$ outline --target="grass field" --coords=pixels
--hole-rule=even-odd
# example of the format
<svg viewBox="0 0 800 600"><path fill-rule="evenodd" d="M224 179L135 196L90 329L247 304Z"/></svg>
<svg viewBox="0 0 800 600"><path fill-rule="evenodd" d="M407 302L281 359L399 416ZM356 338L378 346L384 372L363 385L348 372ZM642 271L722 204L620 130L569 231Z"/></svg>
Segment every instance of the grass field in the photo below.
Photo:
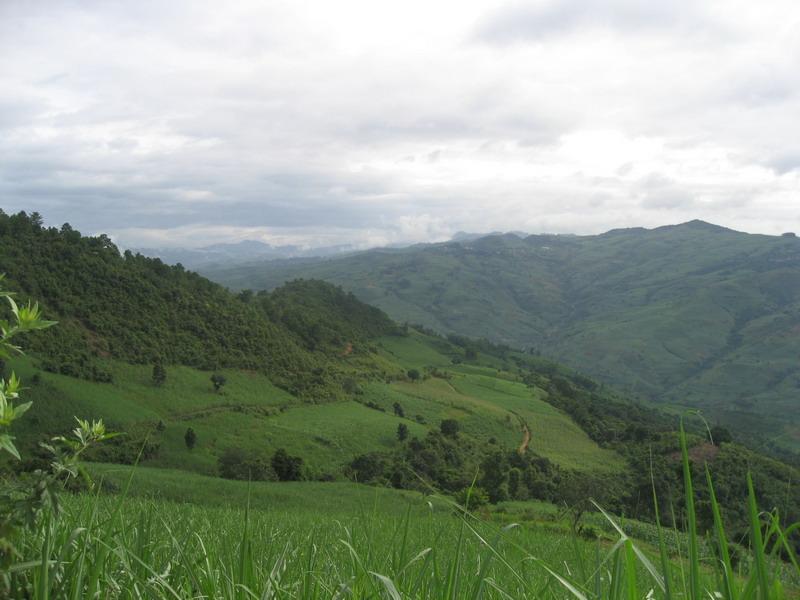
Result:
<svg viewBox="0 0 800 600"><path fill-rule="evenodd" d="M566 415L543 400L546 392L538 388L531 388L513 379L511 374L485 365L453 364L448 356L436 351L426 343L425 336L416 334L405 338L384 338L381 346L395 358L406 361L410 357L416 357L415 367L435 367L447 373L448 379L433 377L417 382L397 382L390 385L374 384L367 386L367 397L389 410L395 401L401 404L407 417L419 415L428 423L436 423L445 418L457 419L466 433L484 439L494 438L506 448L518 448L522 439L522 422L529 428L531 435L529 449L567 468L600 471L621 469L624 464L617 454L610 450L602 449Z"/></svg>
<svg viewBox="0 0 800 600"><path fill-rule="evenodd" d="M517 347L531 348L608 384L630 397L702 409L747 440L769 440L779 447L800 450L800 418L794 404L800 379L798 331L800 327L800 244L795 237L752 235L697 222L668 227L618 230L595 236L534 236L494 235L477 240L415 246L396 250L378 249L325 260L297 262L272 261L237 267L208 269L207 276L230 287L272 288L297 277L322 279L342 286L367 302L384 309L395 320L422 324L441 332L486 338Z"/></svg>
<svg viewBox="0 0 800 600"><path fill-rule="evenodd" d="M29 560L18 563L0 579L11 597L62 598L259 598L312 599L332 598L441 599L668 599L713 597L745 600L795 598L794 583L800 571L759 551L734 570L727 561L721 567L709 539L702 550L693 534L664 532L678 544L668 551L657 528L650 544L629 537L608 518L611 536L596 540L581 539L557 523L557 508L539 503L509 503L496 508L504 517L497 522L490 514L479 520L443 498L346 483L252 483L227 481L173 470L94 464L93 476L119 488L123 493L65 496L59 518L46 512L35 529L26 531L17 548ZM510 520L536 513L553 524ZM773 539L775 524L763 519L760 523Z"/></svg>
<svg viewBox="0 0 800 600"><path fill-rule="evenodd" d="M50 584L49 592L40 597L90 597L99 592L105 597L154 598L431 598L565 598L556 581L527 557L545 554L553 563L589 564L597 551L595 545L552 533L518 528L504 532L476 521L463 522L454 514L431 512L424 502L411 506L404 516L380 508L371 512L348 513L344 506L323 512L284 505L280 512L226 508L207 508L163 501L105 498L81 497L68 500L62 522L43 538L29 537L26 550L43 547L64 550L61 560L48 567L32 571L34 590ZM85 527L71 544L66 542L75 525ZM486 535L491 541L491 548L480 540Z"/></svg>
<svg viewBox="0 0 800 600"><path fill-rule="evenodd" d="M301 402L258 374L233 370L221 371L228 380L220 393L214 392L207 372L185 367L169 367L167 381L161 386L153 385L150 366L110 362L114 383L94 383L57 374L38 372L33 358L15 359L11 365L29 386L25 396L33 402L33 408L16 432L30 450L42 431L62 432L76 414L84 418L103 418L113 430L126 433L133 439L147 439L158 448L142 460L144 465L179 469L211 475L216 474L218 457L230 447L269 455L280 447L303 458L308 478L341 478L343 469L358 454L396 449L398 424L405 423L410 436L423 437L444 419L457 418L463 434L484 442L492 438L502 447L515 450L522 443L524 426L531 432L530 450L546 457L564 467L589 470L610 470L622 468L622 461L613 451L601 449L568 417L543 400L545 391L516 382L512 374L486 364L453 364L447 342L412 331L409 336L381 338L378 354L389 370L404 373L413 368L424 374L430 367L446 372L447 379L424 376L419 380L361 381L361 393L337 402ZM186 448L184 434L191 427L198 438L194 449ZM403 406L404 418L394 415L394 402ZM368 402L381 407L383 411L367 407Z"/></svg>

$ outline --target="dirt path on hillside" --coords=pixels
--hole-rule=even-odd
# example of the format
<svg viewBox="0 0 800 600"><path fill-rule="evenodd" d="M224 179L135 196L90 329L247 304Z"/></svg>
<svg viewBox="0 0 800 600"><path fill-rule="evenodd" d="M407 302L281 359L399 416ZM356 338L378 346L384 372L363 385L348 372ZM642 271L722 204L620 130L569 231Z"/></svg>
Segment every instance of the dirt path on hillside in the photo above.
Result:
<svg viewBox="0 0 800 600"><path fill-rule="evenodd" d="M519 455L524 455L527 450L530 443L531 437L530 429L524 419L520 415L513 411L510 411L518 420L523 432L523 438L521 443L517 451Z"/></svg>
<svg viewBox="0 0 800 600"><path fill-rule="evenodd" d="M527 425L523 423L523 438L518 450L519 455L524 455L528 448L530 442L531 436L530 431Z"/></svg>

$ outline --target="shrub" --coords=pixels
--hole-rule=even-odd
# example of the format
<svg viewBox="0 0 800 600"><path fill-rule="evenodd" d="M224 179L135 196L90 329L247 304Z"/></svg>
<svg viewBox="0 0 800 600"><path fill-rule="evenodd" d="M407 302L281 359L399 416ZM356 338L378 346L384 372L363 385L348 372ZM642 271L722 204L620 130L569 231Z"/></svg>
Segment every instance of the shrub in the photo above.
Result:
<svg viewBox="0 0 800 600"><path fill-rule="evenodd" d="M440 426L440 430L443 435L450 437L455 437L458 433L460 428L457 420L451 419L446 419L441 421Z"/></svg>
<svg viewBox="0 0 800 600"><path fill-rule="evenodd" d="M239 448L234 447L226 450L218 459L218 467L220 476L227 479L262 481L273 481L277 479L275 472L270 464L265 457L252 452L247 452Z"/></svg>
<svg viewBox="0 0 800 600"><path fill-rule="evenodd" d="M302 477L303 458L289 455L285 449L279 447L274 454L271 461L272 468L280 481L299 481Z"/></svg>

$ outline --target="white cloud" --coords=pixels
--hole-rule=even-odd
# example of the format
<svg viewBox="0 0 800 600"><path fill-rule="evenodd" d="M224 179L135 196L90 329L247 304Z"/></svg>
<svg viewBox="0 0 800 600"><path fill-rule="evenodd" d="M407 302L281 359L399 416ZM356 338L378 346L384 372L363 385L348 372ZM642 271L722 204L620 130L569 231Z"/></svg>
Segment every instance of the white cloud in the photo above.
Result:
<svg viewBox="0 0 800 600"><path fill-rule="evenodd" d="M157 2L115 3L89 1L65 3L0 3L0 204L6 210L40 210L51 223L69 222L87 232L109 231L129 246L174 239L188 245L250 236L282 243L388 243L441 239L456 231L518 230L590 233L621 226L648 226L699 218L746 230L773 233L795 228L800 177L800 8L793 2L674 1L653 5L625 0L591 1L553 0L497 6L490 1L403 2Z"/></svg>

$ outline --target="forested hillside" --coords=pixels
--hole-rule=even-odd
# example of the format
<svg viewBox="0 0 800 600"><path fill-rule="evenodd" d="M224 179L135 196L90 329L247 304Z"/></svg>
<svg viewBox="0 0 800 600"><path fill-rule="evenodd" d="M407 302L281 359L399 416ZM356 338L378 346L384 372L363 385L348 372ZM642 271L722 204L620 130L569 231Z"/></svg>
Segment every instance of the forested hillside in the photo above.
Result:
<svg viewBox="0 0 800 600"><path fill-rule="evenodd" d="M366 339L395 331L395 326L384 314L328 284L298 282L272 294L231 296L224 288L192 272L129 252L121 254L106 236L85 237L67 225L59 229L42 227L39 215L0 215L0 270L8 275L6 286L17 291L20 300L37 299L51 318L59 320L59 327L31 338L30 349L42 357L45 370L98 381L108 381L112 374L107 361L117 359L137 364L183 365L208 370L230 367L258 371L294 394L325 397L336 394L340 377L331 359L344 352L363 352Z"/></svg>
<svg viewBox="0 0 800 600"><path fill-rule="evenodd" d="M198 275L143 257L119 252L106 236L84 237L68 227L43 228L37 215L0 215L0 267L9 275L4 285L18 293L18 300L39 299L48 318L60 320L58 326L30 335L30 357L16 358L3 367L22 376L32 408L14 429L26 459L21 468L35 468L43 461L37 443L70 428L73 416L104 419L122 435L87 455L92 460L178 469L233 479L351 481L427 491L434 489L459 497L474 484L484 502L539 500L583 506L590 495L612 510L645 519L654 519L651 489L655 486L665 514L673 503L680 507L680 469L676 418L630 402L590 379L534 354L464 336L441 337L427 329L395 325L385 314L326 282L297 279L273 291L231 293ZM747 469L753 469L760 502L793 518L799 507L796 469L736 445L724 428L707 431L697 420L691 424L690 447L701 489L704 461L715 471L719 499L730 506L731 525L744 533L747 516L738 508ZM703 527L711 527L711 514L702 514Z"/></svg>
<svg viewBox="0 0 800 600"><path fill-rule="evenodd" d="M373 250L338 259L261 263L205 273L225 285L268 289L294 277L314 277L340 284L363 300L380 307L397 320L420 323L440 331L487 338L549 356L611 384L629 396L680 406L696 407L759 444L769 443L775 451L800 448L800 413L797 402L800 377L800 241L792 234L781 236L748 235L697 221L650 230L640 229L617 230L596 236L506 235L395 250Z"/></svg>

